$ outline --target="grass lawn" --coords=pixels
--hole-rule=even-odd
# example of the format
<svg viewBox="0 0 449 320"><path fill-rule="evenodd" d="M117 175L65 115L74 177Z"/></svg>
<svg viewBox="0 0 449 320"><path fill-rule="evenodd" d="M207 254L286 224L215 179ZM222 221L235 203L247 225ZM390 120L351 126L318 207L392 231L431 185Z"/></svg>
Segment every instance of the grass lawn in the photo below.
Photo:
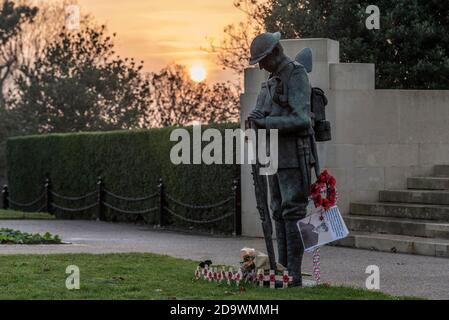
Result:
<svg viewBox="0 0 449 320"><path fill-rule="evenodd" d="M28 212L24 212L11 210L0 210L0 220L17 220L26 219L30 220L33 219L42 220L46 220L55 219L54 216L47 213Z"/></svg>
<svg viewBox="0 0 449 320"><path fill-rule="evenodd" d="M193 261L180 259L154 254L138 254L114 254L100 255L78 254L48 255L0 255L0 299L182 299L401 299L403 298L389 296L382 293L346 287L320 286L309 288L292 288L284 290L274 290L261 288L247 284L242 291L235 286L230 287L225 284L209 283L203 280L195 281L194 274L197 264ZM68 265L77 265L80 270L80 290L67 290L65 284L67 275L65 271Z"/></svg>

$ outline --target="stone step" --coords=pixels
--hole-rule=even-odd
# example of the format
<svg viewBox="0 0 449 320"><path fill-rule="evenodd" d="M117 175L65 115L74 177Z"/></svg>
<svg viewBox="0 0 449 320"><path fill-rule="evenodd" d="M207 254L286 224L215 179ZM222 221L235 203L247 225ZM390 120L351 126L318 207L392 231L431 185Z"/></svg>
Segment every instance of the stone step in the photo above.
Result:
<svg viewBox="0 0 449 320"><path fill-rule="evenodd" d="M449 177L449 165L438 165L434 167L434 172L435 176L442 177Z"/></svg>
<svg viewBox="0 0 449 320"><path fill-rule="evenodd" d="M445 221L449 222L449 206L422 204L401 203L383 202L355 202L350 204L350 214L367 216L390 217L413 219Z"/></svg>
<svg viewBox="0 0 449 320"><path fill-rule="evenodd" d="M449 190L449 177L412 177L407 179L407 188L410 189L415 189L436 190Z"/></svg>
<svg viewBox="0 0 449 320"><path fill-rule="evenodd" d="M357 216L351 215L344 218L346 224L349 230L353 231L368 232L383 234L389 234L413 236L431 238L449 239L449 223L412 219L379 217L371 216Z"/></svg>
<svg viewBox="0 0 449 320"><path fill-rule="evenodd" d="M349 236L346 238L333 243L333 245L347 247L363 249L367 249L386 252L411 254L449 258L449 240L445 239L425 238L407 236L358 232L350 232Z"/></svg>
<svg viewBox="0 0 449 320"><path fill-rule="evenodd" d="M379 201L382 202L410 203L430 204L441 205L449 205L449 191L423 190L384 190L379 192Z"/></svg>

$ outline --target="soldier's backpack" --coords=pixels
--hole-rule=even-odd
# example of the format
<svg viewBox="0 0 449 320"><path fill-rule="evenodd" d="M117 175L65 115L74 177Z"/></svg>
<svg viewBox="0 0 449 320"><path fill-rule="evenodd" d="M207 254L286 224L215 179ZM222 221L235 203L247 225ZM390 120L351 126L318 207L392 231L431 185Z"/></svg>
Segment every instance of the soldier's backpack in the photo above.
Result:
<svg viewBox="0 0 449 320"><path fill-rule="evenodd" d="M330 141L331 139L331 127L330 122L326 120L325 109L328 103L327 97L322 89L316 87L312 87L311 94L311 109L313 121L313 127L315 135L315 140L319 142Z"/></svg>
<svg viewBox="0 0 449 320"><path fill-rule="evenodd" d="M326 120L326 107L328 103L328 100L323 90L316 87L311 87L311 107L313 126L316 141L322 142L331 140L331 127L330 122ZM312 70L312 52L310 48L305 48L296 56L295 60L303 66L309 74Z"/></svg>

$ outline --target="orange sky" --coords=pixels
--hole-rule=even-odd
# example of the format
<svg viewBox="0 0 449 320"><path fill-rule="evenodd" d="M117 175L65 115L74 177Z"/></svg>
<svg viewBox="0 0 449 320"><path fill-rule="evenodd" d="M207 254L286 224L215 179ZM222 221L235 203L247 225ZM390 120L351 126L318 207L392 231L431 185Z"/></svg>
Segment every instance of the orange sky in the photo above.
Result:
<svg viewBox="0 0 449 320"><path fill-rule="evenodd" d="M228 24L243 20L244 14L233 7L233 0L96 0L77 0L81 7L81 13L91 13L99 23L106 23L110 32L117 32L116 42L119 53L123 56L134 57L145 62L145 71L157 71L172 61L189 67L197 61L203 62L207 72L207 79L211 81L232 80L236 78L231 71L224 71L216 64L215 55L201 51L201 47L209 47L205 37L212 37L216 39L216 44L222 37L224 27Z"/></svg>

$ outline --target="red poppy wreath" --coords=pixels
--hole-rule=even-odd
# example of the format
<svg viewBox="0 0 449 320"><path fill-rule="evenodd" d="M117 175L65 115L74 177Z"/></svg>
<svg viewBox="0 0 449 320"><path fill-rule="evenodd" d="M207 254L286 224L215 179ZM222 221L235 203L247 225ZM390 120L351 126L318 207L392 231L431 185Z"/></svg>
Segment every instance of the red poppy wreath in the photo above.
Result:
<svg viewBox="0 0 449 320"><path fill-rule="evenodd" d="M324 170L317 179L315 183L311 185L310 197L313 201L316 208L322 207L326 211L332 207L336 205L337 200L336 187L335 189L336 183L336 179L329 174L327 170Z"/></svg>

